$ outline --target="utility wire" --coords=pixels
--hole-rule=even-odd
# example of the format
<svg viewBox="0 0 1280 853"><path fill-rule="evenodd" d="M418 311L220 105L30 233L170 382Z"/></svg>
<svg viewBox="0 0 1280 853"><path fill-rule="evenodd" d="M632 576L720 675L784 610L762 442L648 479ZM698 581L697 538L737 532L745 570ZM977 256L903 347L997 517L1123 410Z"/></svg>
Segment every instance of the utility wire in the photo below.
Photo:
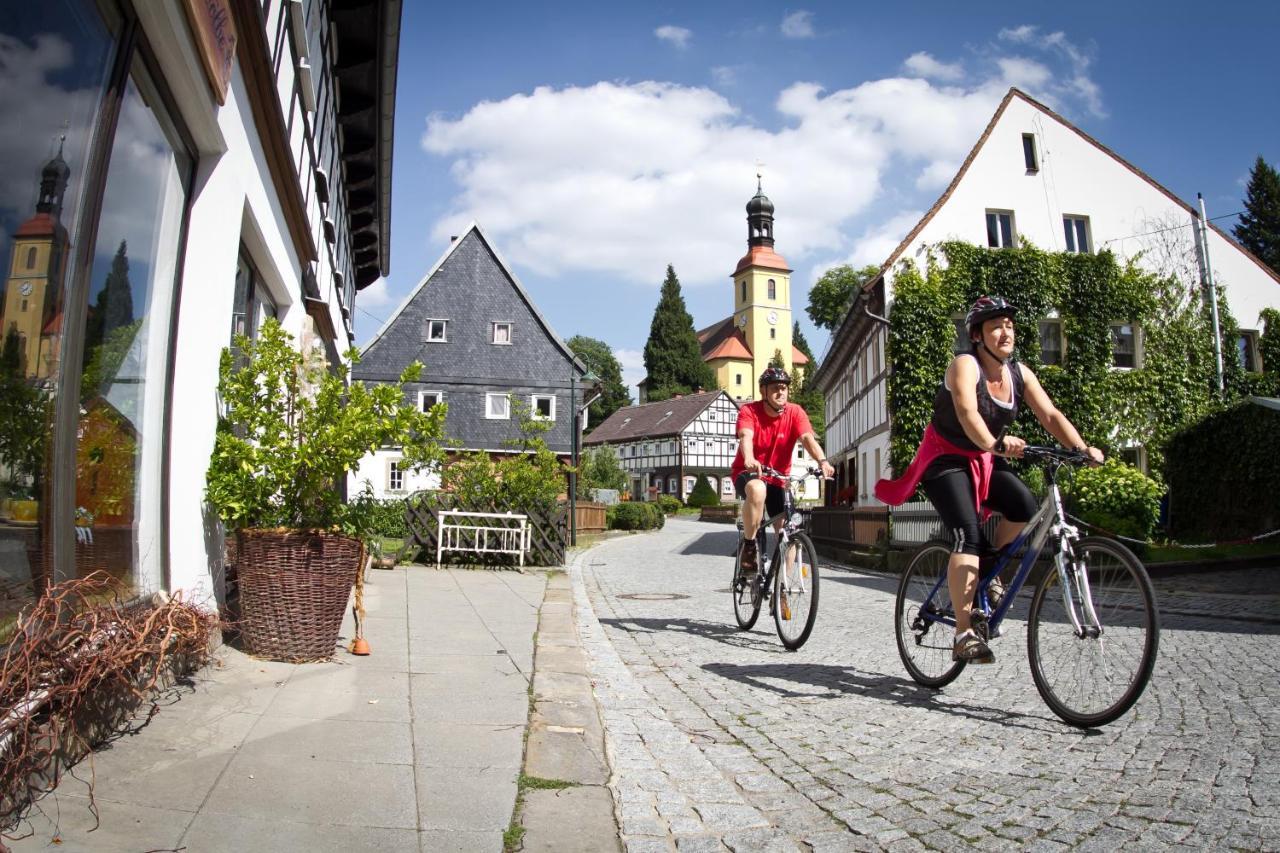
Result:
<svg viewBox="0 0 1280 853"><path fill-rule="evenodd" d="M1103 242L1103 246L1119 241L1158 234L1189 227L1195 227L1198 223L1198 216L1197 221L1164 228L1149 232L1111 239ZM1231 213L1209 218L1208 221L1212 222L1221 219L1231 218L1239 215L1246 211L1242 210Z"/></svg>

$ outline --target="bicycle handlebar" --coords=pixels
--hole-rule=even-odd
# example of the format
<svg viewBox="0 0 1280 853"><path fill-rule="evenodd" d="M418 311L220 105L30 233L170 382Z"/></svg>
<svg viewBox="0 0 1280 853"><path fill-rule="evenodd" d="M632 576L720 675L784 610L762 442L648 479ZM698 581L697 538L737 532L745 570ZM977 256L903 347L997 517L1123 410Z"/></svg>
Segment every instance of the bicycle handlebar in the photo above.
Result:
<svg viewBox="0 0 1280 853"><path fill-rule="evenodd" d="M1085 451L1068 450L1061 447L1026 445L1023 451L1023 457L1028 456L1045 460L1076 465L1085 465L1092 463L1092 457Z"/></svg>
<svg viewBox="0 0 1280 853"><path fill-rule="evenodd" d="M810 466L806 468L805 473L797 475L795 474L784 474L766 465L761 464L761 474L775 479L793 482L800 482L810 476L815 476L820 479L829 480L834 480L834 478L823 477L820 466Z"/></svg>

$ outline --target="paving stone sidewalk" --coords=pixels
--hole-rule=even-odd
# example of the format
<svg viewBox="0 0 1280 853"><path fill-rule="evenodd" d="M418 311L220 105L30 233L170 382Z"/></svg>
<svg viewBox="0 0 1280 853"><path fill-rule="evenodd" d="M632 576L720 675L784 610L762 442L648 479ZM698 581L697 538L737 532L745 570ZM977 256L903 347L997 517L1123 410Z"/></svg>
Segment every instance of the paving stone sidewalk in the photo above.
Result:
<svg viewBox="0 0 1280 853"><path fill-rule="evenodd" d="M298 666L260 661L223 647L212 664L166 698L151 722L112 742L77 767L31 815L31 837L11 844L15 851L55 850L99 853L182 850L198 853L398 851L501 851L517 794L533 669L535 633L547 583L547 574L405 568L372 572L366 593L366 632L374 655L358 658L342 652L331 662ZM95 831L86 780L90 778L101 819Z"/></svg>

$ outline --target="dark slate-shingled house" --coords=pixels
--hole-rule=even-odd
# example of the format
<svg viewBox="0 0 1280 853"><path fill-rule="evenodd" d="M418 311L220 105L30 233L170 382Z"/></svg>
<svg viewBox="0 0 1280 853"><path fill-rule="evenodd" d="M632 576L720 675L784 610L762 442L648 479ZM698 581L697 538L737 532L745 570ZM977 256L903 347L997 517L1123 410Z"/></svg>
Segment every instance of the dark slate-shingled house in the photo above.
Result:
<svg viewBox="0 0 1280 853"><path fill-rule="evenodd" d="M403 368L417 359L426 366L419 381L406 387L411 399L425 410L439 401L448 404L445 433L463 449L505 453L513 452L507 442L520 437L519 421L507 395L519 400L536 418L554 421L543 437L553 451L567 458L571 452L574 407L571 392L581 404L585 369L543 317L510 268L478 225L473 222L449 248L363 350L351 377L366 382L396 382ZM394 495L439 486L435 477L415 477L397 469L398 449L388 448L364 460L352 480L357 490L367 478L378 495Z"/></svg>

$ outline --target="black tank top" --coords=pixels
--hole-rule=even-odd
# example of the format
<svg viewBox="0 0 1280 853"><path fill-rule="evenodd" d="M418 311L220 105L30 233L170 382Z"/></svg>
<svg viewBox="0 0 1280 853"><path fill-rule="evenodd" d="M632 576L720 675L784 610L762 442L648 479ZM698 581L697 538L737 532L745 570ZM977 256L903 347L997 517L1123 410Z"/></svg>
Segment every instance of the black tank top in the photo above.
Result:
<svg viewBox="0 0 1280 853"><path fill-rule="evenodd" d="M1008 365L1013 387L1011 402L1006 404L996 400L990 395L979 364L976 394L978 412L991 434L996 436L1013 424L1017 416L1023 394L1023 378L1018 363L1010 361ZM985 450L989 448L978 448L966 435L959 421L951 390L946 387L945 377L935 396L932 421L935 430L946 440L959 447L969 450Z"/></svg>

